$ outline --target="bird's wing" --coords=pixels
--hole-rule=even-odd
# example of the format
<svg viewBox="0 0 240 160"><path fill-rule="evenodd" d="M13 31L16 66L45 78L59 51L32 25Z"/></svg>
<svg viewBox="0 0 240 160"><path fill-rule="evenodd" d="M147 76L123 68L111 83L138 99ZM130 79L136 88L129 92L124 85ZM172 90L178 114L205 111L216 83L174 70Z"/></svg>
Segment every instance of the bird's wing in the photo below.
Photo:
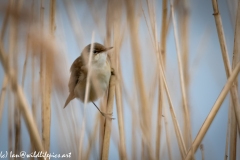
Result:
<svg viewBox="0 0 240 160"><path fill-rule="evenodd" d="M79 56L73 63L70 69L71 74L70 79L68 85L70 94L71 93L75 92L74 91L74 89L78 82L79 78L81 75L81 67L83 66L83 62L81 56Z"/></svg>

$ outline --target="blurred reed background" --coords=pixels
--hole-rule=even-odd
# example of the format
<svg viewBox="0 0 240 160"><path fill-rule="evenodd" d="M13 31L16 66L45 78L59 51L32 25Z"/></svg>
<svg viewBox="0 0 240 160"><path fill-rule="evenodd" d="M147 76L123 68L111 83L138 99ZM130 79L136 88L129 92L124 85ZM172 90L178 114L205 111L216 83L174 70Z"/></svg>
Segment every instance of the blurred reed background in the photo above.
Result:
<svg viewBox="0 0 240 160"><path fill-rule="evenodd" d="M239 91L237 80L240 65L239 61L240 23L240 1L236 0L202 1L172 0L66 0L0 0L0 22L1 28L0 51L0 81L1 85L0 104L0 151L18 153L23 150L29 153L36 151L47 151L48 153L65 154L71 153L70 159L167 159L171 160L184 159L229 159L233 160L240 159L240 150L239 135L240 120ZM70 65L80 54L83 48L91 42L93 33L95 34L94 41L103 44L108 47L115 47L110 52L111 65L115 73L111 78L109 90L97 103L104 112L113 112L114 120L105 119L90 102L84 111L83 103L76 99L72 101L68 107L63 110L63 106L68 94L68 81L70 74Z"/></svg>

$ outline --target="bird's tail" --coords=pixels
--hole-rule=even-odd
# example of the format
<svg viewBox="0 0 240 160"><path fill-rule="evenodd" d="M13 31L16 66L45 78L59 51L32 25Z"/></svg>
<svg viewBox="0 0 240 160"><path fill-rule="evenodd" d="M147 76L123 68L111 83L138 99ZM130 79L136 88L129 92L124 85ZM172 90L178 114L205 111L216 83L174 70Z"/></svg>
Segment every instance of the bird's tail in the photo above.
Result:
<svg viewBox="0 0 240 160"><path fill-rule="evenodd" d="M75 98L75 96L74 95L70 93L65 103L64 108L66 107L71 100Z"/></svg>

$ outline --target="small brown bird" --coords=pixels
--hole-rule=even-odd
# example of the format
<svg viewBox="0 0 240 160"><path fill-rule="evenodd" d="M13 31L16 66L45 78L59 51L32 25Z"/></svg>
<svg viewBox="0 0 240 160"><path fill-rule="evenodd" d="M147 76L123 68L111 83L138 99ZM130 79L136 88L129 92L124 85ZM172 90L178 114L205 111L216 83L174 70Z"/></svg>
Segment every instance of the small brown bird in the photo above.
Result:
<svg viewBox="0 0 240 160"><path fill-rule="evenodd" d="M81 54L73 63L70 69L71 74L70 79L68 84L69 90L69 95L65 103L64 108L66 107L71 100L75 98L79 98L83 103L84 101L86 88L88 69L89 71L88 64L90 54L91 46L92 45L93 45L92 52L91 69L89 92L88 98L87 102L92 102L102 115L106 117L107 114L102 112L96 105L94 102L104 94L108 88L111 73L111 69L109 61L107 57L107 51L113 48L114 47L111 47L107 48L102 45L98 43L94 43L86 46L83 50Z"/></svg>

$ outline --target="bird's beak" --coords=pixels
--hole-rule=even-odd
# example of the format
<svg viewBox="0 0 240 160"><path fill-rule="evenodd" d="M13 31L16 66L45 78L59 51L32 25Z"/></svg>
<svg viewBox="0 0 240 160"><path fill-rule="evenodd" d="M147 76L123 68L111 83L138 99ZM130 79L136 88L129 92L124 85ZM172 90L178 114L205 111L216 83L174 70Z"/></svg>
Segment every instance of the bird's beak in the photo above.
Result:
<svg viewBox="0 0 240 160"><path fill-rule="evenodd" d="M110 48L106 48L106 51L112 49L114 47L108 47Z"/></svg>
<svg viewBox="0 0 240 160"><path fill-rule="evenodd" d="M112 49L114 47L108 47L110 48L106 48L103 52L106 52Z"/></svg>

